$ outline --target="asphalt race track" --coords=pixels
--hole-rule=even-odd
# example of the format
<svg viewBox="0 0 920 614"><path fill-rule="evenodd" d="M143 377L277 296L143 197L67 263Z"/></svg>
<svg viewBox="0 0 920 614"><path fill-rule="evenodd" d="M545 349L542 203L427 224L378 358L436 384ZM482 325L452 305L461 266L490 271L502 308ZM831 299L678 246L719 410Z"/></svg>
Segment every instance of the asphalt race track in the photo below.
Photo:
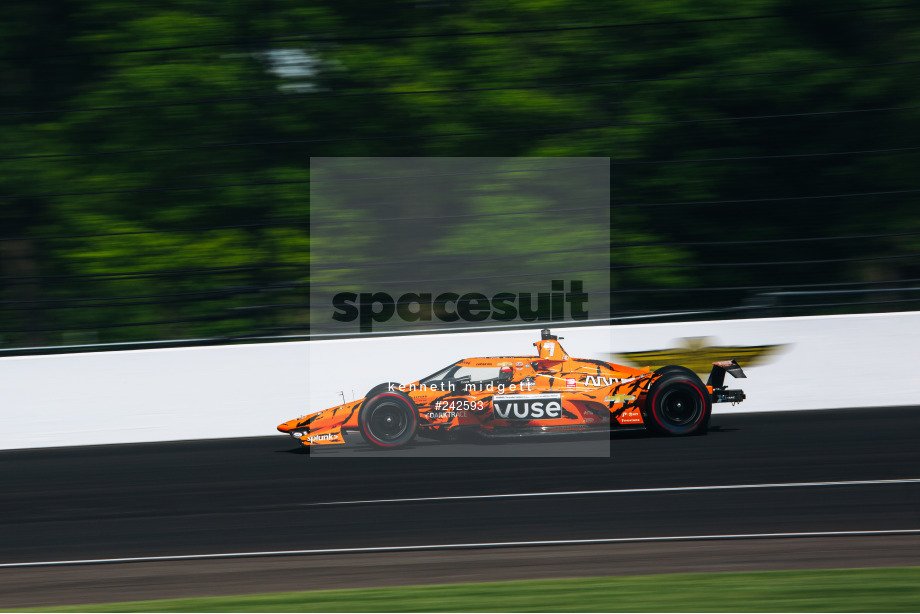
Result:
<svg viewBox="0 0 920 614"><path fill-rule="evenodd" d="M636 431L612 436L609 458L554 457L572 441L536 440L442 444L425 442L381 457L360 448L307 454L285 437L0 452L0 605L10 607L180 596L457 581L684 571L920 565L920 407L719 415L708 437L655 438ZM259 557L150 561L58 566L9 566L21 563L223 554L262 553ZM356 549L348 552L277 556L278 551ZM482 543L490 547L419 549L415 547Z"/></svg>

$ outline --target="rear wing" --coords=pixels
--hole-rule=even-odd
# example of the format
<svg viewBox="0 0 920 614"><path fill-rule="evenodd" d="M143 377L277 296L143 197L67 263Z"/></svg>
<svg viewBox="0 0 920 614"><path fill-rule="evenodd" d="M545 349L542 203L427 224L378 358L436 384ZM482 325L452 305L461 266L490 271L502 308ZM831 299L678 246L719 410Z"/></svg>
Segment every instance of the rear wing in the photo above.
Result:
<svg viewBox="0 0 920 614"><path fill-rule="evenodd" d="M711 386L714 388L720 388L724 386L725 373L729 373L735 378L746 378L746 376L738 363L734 360L716 362L712 363L713 367L711 372L707 381L707 386Z"/></svg>

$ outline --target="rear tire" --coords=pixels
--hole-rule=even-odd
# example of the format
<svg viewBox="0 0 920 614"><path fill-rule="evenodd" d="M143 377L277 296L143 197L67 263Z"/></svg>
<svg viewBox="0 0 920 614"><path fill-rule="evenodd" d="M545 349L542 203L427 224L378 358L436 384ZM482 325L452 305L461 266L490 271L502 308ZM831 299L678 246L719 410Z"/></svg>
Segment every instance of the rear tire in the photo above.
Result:
<svg viewBox="0 0 920 614"><path fill-rule="evenodd" d="M645 416L647 426L651 431L664 435L677 436L703 434L708 431L712 408L711 397L708 390L697 375L684 367L663 367L655 373L663 373L653 384L647 396Z"/></svg>
<svg viewBox="0 0 920 614"><path fill-rule="evenodd" d="M376 447L390 449L405 446L415 438L418 430L419 420L418 410L410 397L402 392L394 391L383 391L363 401L358 418L359 429L365 441Z"/></svg>
<svg viewBox="0 0 920 614"><path fill-rule="evenodd" d="M687 367L676 365L667 365L654 370L656 374L680 373L690 377L696 378L702 386L702 381L696 373Z"/></svg>

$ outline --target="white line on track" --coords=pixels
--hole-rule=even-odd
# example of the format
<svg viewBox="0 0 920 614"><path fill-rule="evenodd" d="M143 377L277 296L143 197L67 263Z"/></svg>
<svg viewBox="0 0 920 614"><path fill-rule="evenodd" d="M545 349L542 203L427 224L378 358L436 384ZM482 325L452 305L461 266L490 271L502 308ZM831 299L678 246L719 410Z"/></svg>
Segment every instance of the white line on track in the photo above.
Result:
<svg viewBox="0 0 920 614"><path fill-rule="evenodd" d="M519 498L600 495L708 491L754 489L848 486L858 486L920 483L920 478L907 479L809 482L696 486L595 490L517 493L480 495L404 498L305 503L296 505L305 507L318 506L339 506L363 504L372 504L469 500Z"/></svg>
<svg viewBox="0 0 920 614"><path fill-rule="evenodd" d="M215 559L245 558L302 555L353 554L442 550L477 549L512 547L579 545L656 542L705 541L786 538L839 537L880 536L893 535L920 535L920 529L889 530L766 533L645 537L529 541L498 542L368 547L226 553L118 558L10 563L0 564L0 568L23 568L28 567L128 563Z"/></svg>

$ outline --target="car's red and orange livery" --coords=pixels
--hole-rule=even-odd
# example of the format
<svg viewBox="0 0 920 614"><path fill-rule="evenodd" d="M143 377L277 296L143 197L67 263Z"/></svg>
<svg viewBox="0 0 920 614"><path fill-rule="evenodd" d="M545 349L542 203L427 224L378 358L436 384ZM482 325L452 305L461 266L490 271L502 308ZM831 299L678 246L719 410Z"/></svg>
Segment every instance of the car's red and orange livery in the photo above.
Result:
<svg viewBox="0 0 920 614"><path fill-rule="evenodd" d="M671 435L703 434L708 430L713 402L742 402L745 396L742 390L728 390L724 385L724 373L746 377L735 360L715 362L707 384L688 368L672 365L653 370L569 356L550 330L542 330L537 356L507 356L463 359L411 384L383 383L371 389L364 398L282 423L277 428L308 446L345 444L344 431L357 431L367 443L382 448L396 448L409 443L417 436L444 440L467 430L491 437L511 437L583 432L641 425L657 433Z"/></svg>

